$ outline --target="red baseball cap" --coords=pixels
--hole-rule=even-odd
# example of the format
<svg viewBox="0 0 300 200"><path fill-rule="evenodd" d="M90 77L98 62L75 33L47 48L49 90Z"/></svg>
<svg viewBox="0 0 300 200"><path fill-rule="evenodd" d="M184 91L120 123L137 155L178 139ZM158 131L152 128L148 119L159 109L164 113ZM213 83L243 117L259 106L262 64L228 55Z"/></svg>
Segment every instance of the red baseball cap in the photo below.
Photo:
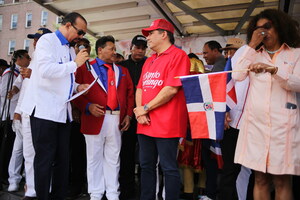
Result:
<svg viewBox="0 0 300 200"><path fill-rule="evenodd" d="M154 30L161 29L168 31L174 34L174 26L168 21L164 19L158 19L154 21L153 21L150 26L151 27L142 29L142 31L143 35L147 37L149 34L149 32Z"/></svg>

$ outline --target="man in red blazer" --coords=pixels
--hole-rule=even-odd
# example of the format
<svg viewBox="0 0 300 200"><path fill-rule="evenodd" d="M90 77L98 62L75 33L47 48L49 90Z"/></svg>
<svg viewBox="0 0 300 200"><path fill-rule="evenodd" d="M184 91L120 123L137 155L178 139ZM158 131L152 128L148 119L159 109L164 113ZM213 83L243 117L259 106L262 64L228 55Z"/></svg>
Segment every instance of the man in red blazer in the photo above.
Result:
<svg viewBox="0 0 300 200"><path fill-rule="evenodd" d="M81 131L85 136L87 152L87 167L88 189L92 200L100 200L106 190L106 196L108 200L119 200L119 194L118 190L119 186L118 177L120 165L119 155L121 147L121 138L122 132L127 130L130 124L130 120L133 113L134 101L134 91L132 81L129 73L127 69L121 66L117 66L113 62L115 54L115 39L111 36L104 36L97 40L96 45L96 50L98 57L94 60L90 62L91 70L89 71L86 65L81 66L76 73L76 82L90 84L98 77L97 83L91 87L87 94L81 96L74 100L75 105L82 111L81 120Z"/></svg>

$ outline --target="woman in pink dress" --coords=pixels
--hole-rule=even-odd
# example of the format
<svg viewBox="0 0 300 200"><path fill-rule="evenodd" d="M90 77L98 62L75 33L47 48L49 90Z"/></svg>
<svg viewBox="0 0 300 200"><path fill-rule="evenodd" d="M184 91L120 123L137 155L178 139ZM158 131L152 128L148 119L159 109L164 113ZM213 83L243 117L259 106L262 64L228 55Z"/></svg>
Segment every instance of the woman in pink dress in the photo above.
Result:
<svg viewBox="0 0 300 200"><path fill-rule="evenodd" d="M239 49L233 67L237 72L233 73L233 78L237 81L243 80L248 76L250 80L250 85L246 102L242 125L239 136L235 156L235 162L239 163L254 170L255 176L254 199L258 199L267 200L271 199L270 194L270 183L273 181L276 199L292 200L292 186L291 175L300 175L300 112L299 114L300 100L296 98L300 93L300 49L298 48L300 44L299 25L296 21L292 20L288 15L278 10L268 9L253 17L248 26L247 35L248 44Z"/></svg>

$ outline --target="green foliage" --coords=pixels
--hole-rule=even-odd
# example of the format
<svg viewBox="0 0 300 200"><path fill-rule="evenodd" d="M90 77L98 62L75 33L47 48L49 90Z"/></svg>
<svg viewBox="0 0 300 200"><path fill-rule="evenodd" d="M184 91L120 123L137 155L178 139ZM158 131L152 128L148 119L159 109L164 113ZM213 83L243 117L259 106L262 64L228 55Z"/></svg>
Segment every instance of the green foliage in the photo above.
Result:
<svg viewBox="0 0 300 200"><path fill-rule="evenodd" d="M86 33L85 38L89 40L90 42L91 49L90 58L96 58L97 56L97 54L95 50L95 45L97 38L94 37L88 34L87 35Z"/></svg>

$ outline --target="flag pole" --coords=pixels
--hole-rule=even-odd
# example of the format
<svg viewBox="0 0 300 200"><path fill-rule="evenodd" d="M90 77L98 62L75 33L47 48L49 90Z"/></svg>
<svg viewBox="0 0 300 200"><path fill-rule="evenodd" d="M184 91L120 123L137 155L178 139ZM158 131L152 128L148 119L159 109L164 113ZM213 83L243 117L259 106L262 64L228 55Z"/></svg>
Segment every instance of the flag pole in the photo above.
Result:
<svg viewBox="0 0 300 200"><path fill-rule="evenodd" d="M250 71L250 69L242 69L238 70L226 71L223 72L230 73L237 72L241 72Z"/></svg>
<svg viewBox="0 0 300 200"><path fill-rule="evenodd" d="M239 70L225 71L210 73L196 74L192 75L180 76L173 77L176 78L182 78L191 77L195 77L201 75L215 74L220 73L226 73L241 72L246 72L251 70L249 69L241 69Z"/></svg>

